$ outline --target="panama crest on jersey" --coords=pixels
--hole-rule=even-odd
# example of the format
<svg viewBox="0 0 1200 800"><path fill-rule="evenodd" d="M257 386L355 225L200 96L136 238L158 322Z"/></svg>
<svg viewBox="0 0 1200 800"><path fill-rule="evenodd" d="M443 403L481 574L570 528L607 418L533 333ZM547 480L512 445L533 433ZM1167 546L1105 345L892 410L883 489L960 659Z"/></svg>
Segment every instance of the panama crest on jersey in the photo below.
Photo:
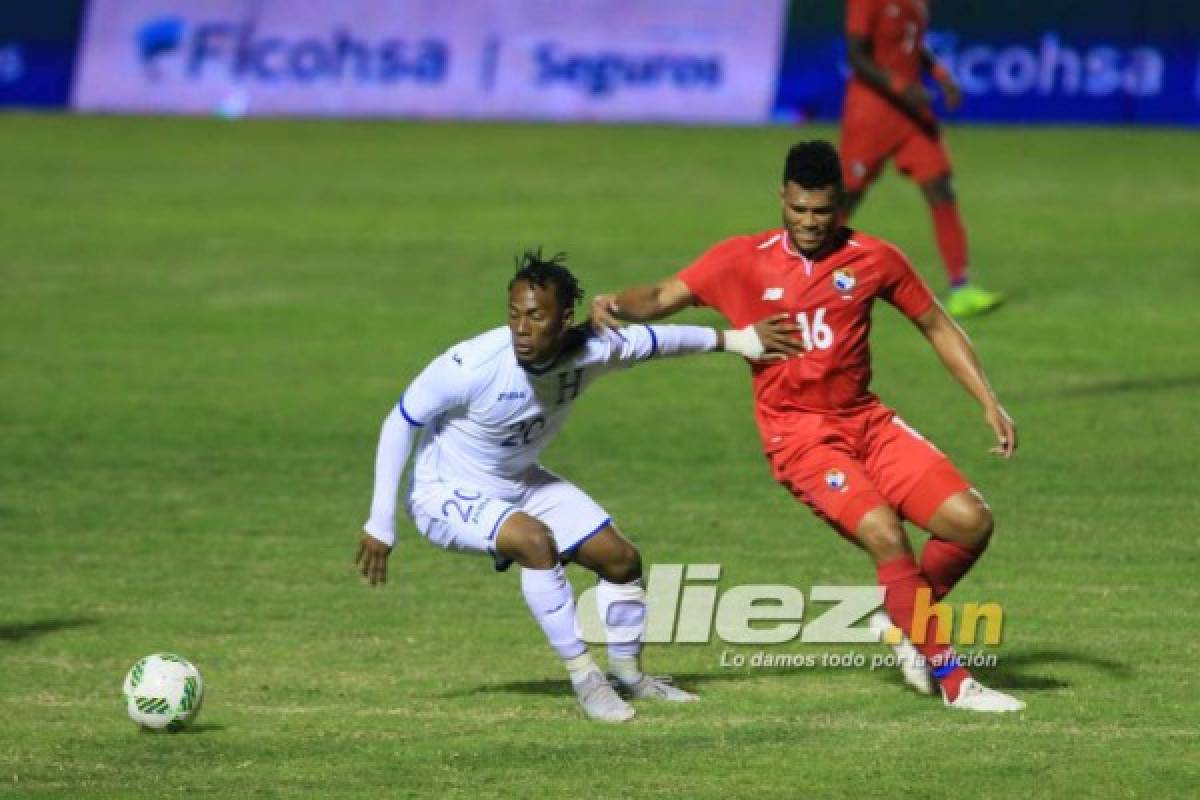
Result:
<svg viewBox="0 0 1200 800"><path fill-rule="evenodd" d="M835 289L843 295L848 294L853 290L857 282L853 271L848 268L838 268L832 274L832 282Z"/></svg>
<svg viewBox="0 0 1200 800"><path fill-rule="evenodd" d="M847 487L847 479L845 473L840 470L835 468L830 468L825 474L825 480L828 487L835 491L844 491Z"/></svg>

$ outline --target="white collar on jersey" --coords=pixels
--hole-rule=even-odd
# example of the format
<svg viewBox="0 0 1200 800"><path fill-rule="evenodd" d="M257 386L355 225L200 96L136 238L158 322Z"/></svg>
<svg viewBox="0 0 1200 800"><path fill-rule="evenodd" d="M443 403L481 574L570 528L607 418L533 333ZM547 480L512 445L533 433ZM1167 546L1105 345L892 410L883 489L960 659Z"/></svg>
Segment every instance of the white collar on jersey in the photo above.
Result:
<svg viewBox="0 0 1200 800"><path fill-rule="evenodd" d="M779 235L780 245L784 252L789 256L800 259L804 264L806 276L811 277L812 273L813 261L801 253L792 250L789 237L785 228Z"/></svg>

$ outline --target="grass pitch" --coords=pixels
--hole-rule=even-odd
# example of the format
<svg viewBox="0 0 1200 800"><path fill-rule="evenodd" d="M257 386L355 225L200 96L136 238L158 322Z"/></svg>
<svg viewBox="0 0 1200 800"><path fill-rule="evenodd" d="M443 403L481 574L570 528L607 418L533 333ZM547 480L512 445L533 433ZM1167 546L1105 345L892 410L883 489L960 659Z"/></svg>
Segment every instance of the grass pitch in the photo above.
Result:
<svg viewBox="0 0 1200 800"><path fill-rule="evenodd" d="M991 551L950 599L998 601L1008 614L998 666L980 677L1027 700L1024 715L990 719L951 712L903 690L893 674L862 669L725 669L721 653L762 649L713 644L651 648L646 663L704 696L694 707L641 706L635 723L611 728L582 720L555 659L522 605L515 573L495 576L486 561L442 553L404 529L386 590L361 587L348 565L367 506L377 425L411 375L448 344L501 323L512 255L530 244L567 252L590 292L656 278L683 265L716 239L776 223L775 187L785 146L826 129L687 129L2 116L0 133L0 795L81 797L646 796L1191 796L1197 784L1197 445L1200 155L1192 132L957 128L951 134L978 280L1013 294L1005 310L967 326L1021 431L1022 449L1011 464L991 459L982 417L900 315L881 307L874 335L878 392L954 458L994 505L999 529ZM753 433L746 370L727 357L649 365L595 386L544 460L602 501L651 562L722 563L723 584L870 584L871 567L772 482ZM141 735L123 715L119 682L136 657L165 649L195 660L209 684L203 714L190 734ZM944 285L926 215L914 188L890 176L869 196L857 224L904 247L935 287ZM846 649L794 643L768 650L818 654Z"/></svg>

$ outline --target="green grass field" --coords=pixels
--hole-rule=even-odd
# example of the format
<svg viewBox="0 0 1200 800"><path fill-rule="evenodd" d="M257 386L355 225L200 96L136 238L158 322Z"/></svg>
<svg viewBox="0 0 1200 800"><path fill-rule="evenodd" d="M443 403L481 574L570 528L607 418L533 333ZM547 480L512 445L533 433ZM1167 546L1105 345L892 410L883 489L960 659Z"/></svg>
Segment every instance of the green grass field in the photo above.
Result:
<svg viewBox="0 0 1200 800"><path fill-rule="evenodd" d="M368 504L377 425L409 378L444 346L501 323L513 254L531 244L566 250L589 292L654 279L685 264L715 239L776 224L775 188L785 146L829 129L693 129L32 117L0 115L0 795L31 797L324 797L443 796L920 797L1194 796L1199 781L1197 451L1200 146L1190 131L954 129L952 139L978 279L1013 294L1007 309L967 326L1024 438L1014 462L995 461L981 416L908 322L881 307L875 328L876 390L951 455L992 502L999 524L992 550L950 599L998 601L1008 614L997 666L980 677L1028 701L1024 715L980 719L905 692L890 671L721 668L721 653L759 651L720 643L651 648L646 663L704 695L697 706L642 706L635 722L610 728L585 721L520 597L515 571L497 576L486 561L442 553L405 528L386 590L362 587L348 563ZM722 563L724 587L742 583L871 584L871 566L772 482L752 427L747 371L730 358L710 357L647 366L597 385L544 459L604 503L651 563ZM204 712L190 734L143 735L125 718L119 684L136 657L164 649L191 657L209 682ZM870 195L857 224L904 247L936 288L944 283L916 190L891 175ZM818 654L846 649L794 643L773 650Z"/></svg>

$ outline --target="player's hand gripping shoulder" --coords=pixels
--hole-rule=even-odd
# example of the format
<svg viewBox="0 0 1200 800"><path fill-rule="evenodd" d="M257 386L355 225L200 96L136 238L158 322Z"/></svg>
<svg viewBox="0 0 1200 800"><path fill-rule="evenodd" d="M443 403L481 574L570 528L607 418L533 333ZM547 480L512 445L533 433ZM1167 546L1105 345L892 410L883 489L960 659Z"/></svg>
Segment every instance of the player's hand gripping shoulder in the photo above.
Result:
<svg viewBox="0 0 1200 800"><path fill-rule="evenodd" d="M592 298L589 317L593 327L597 332L607 329L619 329L623 324L616 315L619 309L615 302L616 294L599 294Z"/></svg>
<svg viewBox="0 0 1200 800"><path fill-rule="evenodd" d="M385 584L387 580L387 560L393 548L367 533L363 532L360 536L359 543L354 563L364 582L372 586Z"/></svg>
<svg viewBox="0 0 1200 800"><path fill-rule="evenodd" d="M599 294L592 299L590 310L590 322L597 331L620 328L623 322L646 322L663 319L693 304L696 300L685 283L677 277L672 276L652 285L632 287L613 294Z"/></svg>

